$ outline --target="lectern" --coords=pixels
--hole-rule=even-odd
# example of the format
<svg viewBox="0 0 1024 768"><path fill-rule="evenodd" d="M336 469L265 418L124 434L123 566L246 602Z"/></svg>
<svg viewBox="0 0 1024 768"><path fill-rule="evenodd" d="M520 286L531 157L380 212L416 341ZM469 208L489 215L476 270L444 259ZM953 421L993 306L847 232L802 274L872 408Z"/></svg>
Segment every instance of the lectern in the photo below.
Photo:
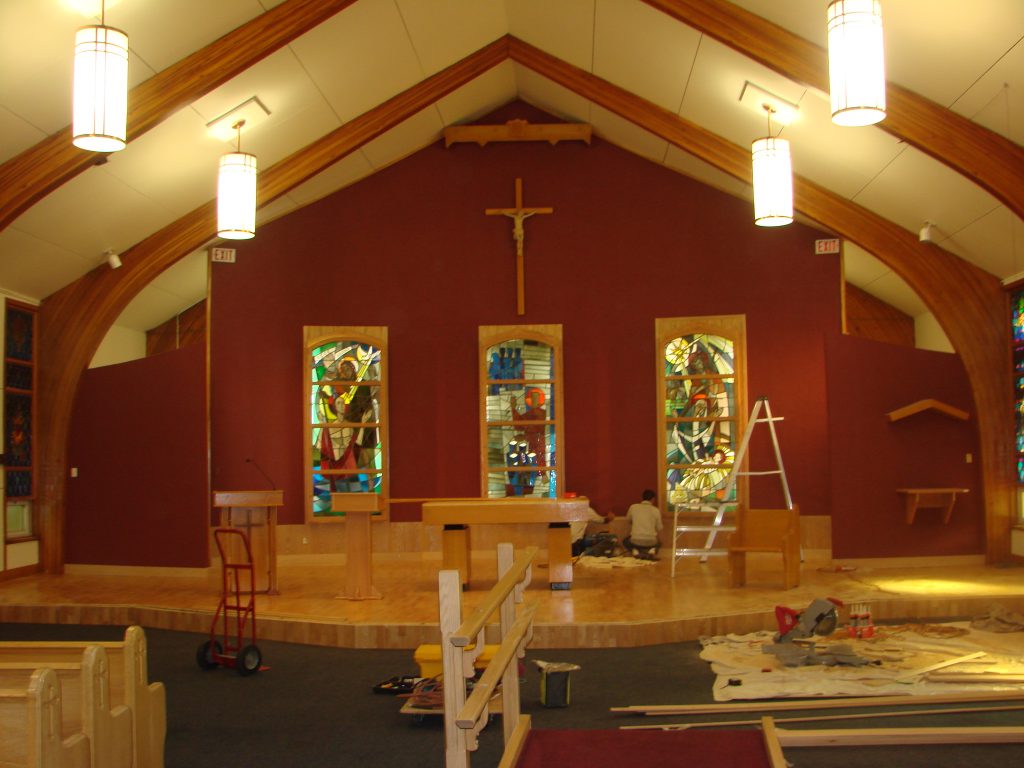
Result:
<svg viewBox="0 0 1024 768"><path fill-rule="evenodd" d="M337 597L344 599L360 600L367 599L378 599L383 596L372 586L372 549L371 518L372 514L381 510L383 501L377 493L331 493L332 511L345 513L346 564L346 576L345 591Z"/></svg>
<svg viewBox="0 0 1024 768"><path fill-rule="evenodd" d="M213 491L213 506L220 510L220 526L239 529L245 532L249 540L252 553L255 585L254 591L271 595L279 594L277 586L276 526L278 509L283 503L283 490L247 490L243 491ZM232 557L241 560L244 552L233 552Z"/></svg>

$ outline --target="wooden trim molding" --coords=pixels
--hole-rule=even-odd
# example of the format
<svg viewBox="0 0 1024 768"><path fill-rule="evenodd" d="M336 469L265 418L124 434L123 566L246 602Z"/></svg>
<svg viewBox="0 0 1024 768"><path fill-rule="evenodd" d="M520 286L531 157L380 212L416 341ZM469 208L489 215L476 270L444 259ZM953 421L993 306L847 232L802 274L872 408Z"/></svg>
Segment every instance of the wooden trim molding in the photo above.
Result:
<svg viewBox="0 0 1024 768"><path fill-rule="evenodd" d="M1024 218L1024 148L1017 144L905 88L890 82L887 86L886 118L877 127L924 152L979 185L1009 207L1019 217ZM647 4L790 79L828 93L829 87L827 50L734 4L720 0L644 0ZM825 15L822 9L820 22L825 26Z"/></svg>
<svg viewBox="0 0 1024 768"><path fill-rule="evenodd" d="M287 0L138 85L130 92L127 137L130 142L157 125L176 111L210 92L324 21L353 4L356 0ZM40 199L106 157L72 146L71 127L68 126L0 165L0 232Z"/></svg>

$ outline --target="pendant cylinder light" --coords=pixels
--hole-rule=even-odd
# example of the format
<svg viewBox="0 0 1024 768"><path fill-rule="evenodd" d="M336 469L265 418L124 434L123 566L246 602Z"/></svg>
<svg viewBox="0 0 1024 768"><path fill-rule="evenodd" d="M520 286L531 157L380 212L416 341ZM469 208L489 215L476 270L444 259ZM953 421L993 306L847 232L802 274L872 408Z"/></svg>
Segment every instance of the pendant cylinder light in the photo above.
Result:
<svg viewBox="0 0 1024 768"><path fill-rule="evenodd" d="M80 148L97 152L114 152L126 147L127 98L128 88L128 37L124 32L104 25L83 27L76 32L74 59L73 105L73 144Z"/></svg>
<svg viewBox="0 0 1024 768"><path fill-rule="evenodd" d="M242 122L235 126L239 134L239 151L228 153L221 157L219 166L217 207L218 213L218 236L228 239L247 239L255 237L257 197L257 159L255 155L240 152L240 135Z"/></svg>
<svg viewBox="0 0 1024 768"><path fill-rule="evenodd" d="M752 145L753 182L754 196L754 216L756 226L773 227L788 225L793 221L792 186L792 171L789 141L769 136L754 141Z"/></svg>
<svg viewBox="0 0 1024 768"><path fill-rule="evenodd" d="M880 0L832 0L827 10L827 24L832 122L844 126L862 126L874 124L884 119L886 110L884 50Z"/></svg>

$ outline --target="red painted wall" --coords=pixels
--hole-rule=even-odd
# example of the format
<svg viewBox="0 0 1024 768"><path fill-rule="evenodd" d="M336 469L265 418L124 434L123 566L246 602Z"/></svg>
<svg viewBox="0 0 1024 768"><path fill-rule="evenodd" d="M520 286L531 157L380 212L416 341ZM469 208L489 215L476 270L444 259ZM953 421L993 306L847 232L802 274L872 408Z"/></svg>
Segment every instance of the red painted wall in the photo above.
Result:
<svg viewBox="0 0 1024 768"><path fill-rule="evenodd" d="M974 418L963 422L931 409L892 423L885 414L924 399L935 399L972 414L972 399L959 356L898 347L855 337L830 339L826 347L829 409L828 427L832 485L833 554L837 557L937 556L984 552L984 520ZM917 487L965 487L971 491L957 498L949 524L943 524L941 509L917 510L914 525L905 524L904 497L894 489ZM973 456L973 463L966 463L967 453Z"/></svg>
<svg viewBox="0 0 1024 768"><path fill-rule="evenodd" d="M79 477L68 479L65 547L67 563L200 567L208 564L207 535L207 472L205 394L205 348L199 345L127 363L87 370L79 387L69 439L68 467L78 467Z"/></svg>
<svg viewBox="0 0 1024 768"><path fill-rule="evenodd" d="M302 521L303 325L385 325L390 334L391 493L395 498L478 495L477 327L482 324L559 323L563 325L565 358L566 488L590 496L598 509L623 512L644 487L657 485L654 320L659 317L745 313L748 321L750 394L770 396L774 411L788 416L783 438L794 494L808 514L829 514L824 339L839 332L838 259L813 255L813 241L820 233L799 225L769 231L752 225L751 206L596 139L590 147L580 143L433 146L345 190L260 229L254 240L238 244L238 263L213 265L212 317L213 369L213 487L265 486L246 459L254 459L286 492L283 522ZM514 178L523 177L525 205L554 207L553 215L534 216L526 222L526 316L515 316L513 227L508 219L484 215L484 208L513 205ZM514 105L486 122L518 116L549 120L523 105ZM417 516L419 511L396 509L395 519Z"/></svg>

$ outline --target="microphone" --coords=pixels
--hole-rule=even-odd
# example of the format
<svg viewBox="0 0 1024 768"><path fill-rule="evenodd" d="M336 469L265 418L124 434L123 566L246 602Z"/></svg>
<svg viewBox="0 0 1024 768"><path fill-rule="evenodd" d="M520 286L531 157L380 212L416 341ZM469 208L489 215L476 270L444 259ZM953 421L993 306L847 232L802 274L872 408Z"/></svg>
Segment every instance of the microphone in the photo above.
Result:
<svg viewBox="0 0 1024 768"><path fill-rule="evenodd" d="M251 458L246 457L245 462L253 465L263 476L267 480L270 485L271 490L277 487L274 481L270 476L256 461Z"/></svg>

